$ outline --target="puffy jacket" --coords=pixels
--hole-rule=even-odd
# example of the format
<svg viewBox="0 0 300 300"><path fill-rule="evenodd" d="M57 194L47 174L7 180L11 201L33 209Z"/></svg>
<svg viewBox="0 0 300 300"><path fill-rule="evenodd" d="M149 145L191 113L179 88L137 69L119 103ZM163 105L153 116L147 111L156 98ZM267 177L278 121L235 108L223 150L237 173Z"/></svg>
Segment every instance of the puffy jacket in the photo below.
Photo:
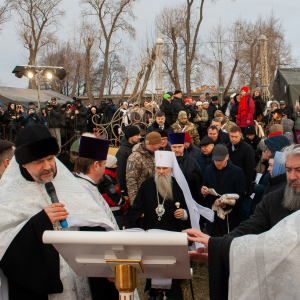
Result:
<svg viewBox="0 0 300 300"><path fill-rule="evenodd" d="M164 112L166 117L166 120L170 125L174 123L173 120L173 114L172 105L168 100L164 99L163 98L162 103L160 107L160 110Z"/></svg>
<svg viewBox="0 0 300 300"><path fill-rule="evenodd" d="M174 98L172 102L173 118L173 122L176 122L177 118L178 120L178 115L180 111L185 111L187 114L188 116L189 112L188 109L187 109L183 100L179 98L175 97Z"/></svg>
<svg viewBox="0 0 300 300"><path fill-rule="evenodd" d="M54 106L53 107L51 110L48 110L48 124L49 128L60 128L61 126L61 106L58 104Z"/></svg>

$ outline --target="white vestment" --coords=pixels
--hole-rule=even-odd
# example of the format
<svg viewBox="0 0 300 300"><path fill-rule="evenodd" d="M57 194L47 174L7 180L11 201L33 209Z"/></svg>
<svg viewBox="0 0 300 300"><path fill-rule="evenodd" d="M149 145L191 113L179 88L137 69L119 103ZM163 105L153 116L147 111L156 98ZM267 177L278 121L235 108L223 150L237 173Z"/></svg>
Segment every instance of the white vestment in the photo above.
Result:
<svg viewBox="0 0 300 300"><path fill-rule="evenodd" d="M299 243L300 239L300 209L282 220L267 232L257 235L247 235L236 238L232 241L230 249L230 267L229 290L229 300L293 300L299 299L300 295L300 247Z"/></svg>
<svg viewBox="0 0 300 300"><path fill-rule="evenodd" d="M15 237L31 217L35 215L51 204L49 197L45 189L45 185L42 183L28 181L21 175L19 167L14 157L0 180L0 186L1 193L0 198L0 261ZM56 159L57 174L52 182L56 190L57 196L60 202L64 204L66 209L69 213L67 220L69 226L63 230L78 230L78 227L84 226L93 227L100 226L106 228L106 230L115 230L115 225L108 217L105 211L96 203L91 195L78 181L60 161ZM60 275L64 288L63 293L49 296L49 300L87 300L91 299L88 282L87 278L77 276L60 255ZM0 300L7 300L7 286L5 286L6 280L2 272L0 272L1 281L0 292Z"/></svg>

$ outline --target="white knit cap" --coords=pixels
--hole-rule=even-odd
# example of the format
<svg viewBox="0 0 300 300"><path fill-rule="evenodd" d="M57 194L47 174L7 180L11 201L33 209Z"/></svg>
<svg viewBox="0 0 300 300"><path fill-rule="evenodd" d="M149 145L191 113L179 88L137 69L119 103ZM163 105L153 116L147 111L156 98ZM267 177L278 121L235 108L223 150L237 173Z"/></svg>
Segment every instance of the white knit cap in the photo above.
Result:
<svg viewBox="0 0 300 300"><path fill-rule="evenodd" d="M201 106L202 104L201 100L200 102L199 100L196 104L196 106Z"/></svg>
<svg viewBox="0 0 300 300"><path fill-rule="evenodd" d="M106 162L105 167L110 168L117 163L117 158L114 156L109 154L108 153L107 158Z"/></svg>
<svg viewBox="0 0 300 300"><path fill-rule="evenodd" d="M236 93L235 93L231 95L230 98L234 98L236 95Z"/></svg>

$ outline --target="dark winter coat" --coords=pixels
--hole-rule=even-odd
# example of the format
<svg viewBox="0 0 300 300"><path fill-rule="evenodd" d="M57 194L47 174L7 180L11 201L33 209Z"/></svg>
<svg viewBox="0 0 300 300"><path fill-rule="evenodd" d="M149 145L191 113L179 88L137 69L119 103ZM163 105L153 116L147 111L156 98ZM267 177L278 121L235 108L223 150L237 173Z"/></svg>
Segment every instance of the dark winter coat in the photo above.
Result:
<svg viewBox="0 0 300 300"><path fill-rule="evenodd" d="M251 146L248 144L242 139L241 140L238 144L234 146L234 152L232 149L232 143L230 142L227 147L228 147L229 155L231 160L234 165L240 168L244 171L246 189L244 190L247 191L247 196L251 195L252 178L254 173L255 163L255 157L254 152Z"/></svg>
<svg viewBox="0 0 300 300"><path fill-rule="evenodd" d="M16 111L16 109L13 109L13 111L10 107L11 104L13 104L13 102L9 102L8 104L8 108L5 112L4 111L3 120L7 127L10 123L12 126L12 130L17 130L18 126L18 124L19 118L18 120L19 115ZM12 118L13 116L17 118L14 119Z"/></svg>
<svg viewBox="0 0 300 300"><path fill-rule="evenodd" d="M181 111L185 111L188 115L189 113L189 112L187 108L186 109L185 104L183 100L179 98L175 97L174 98L172 102L173 119L173 123L175 123L176 122L178 118L178 113Z"/></svg>
<svg viewBox="0 0 300 300"><path fill-rule="evenodd" d="M99 115L90 113L87 118L87 128L88 132L92 133L95 131L92 129L96 128L96 125L93 123L100 124L101 117Z"/></svg>
<svg viewBox="0 0 300 300"><path fill-rule="evenodd" d="M261 154L257 149L258 144L260 143L261 139L259 136L255 135L255 136L252 141L247 137L244 138L244 141L252 147L255 154L255 161L256 165L258 164L260 160Z"/></svg>
<svg viewBox="0 0 300 300"><path fill-rule="evenodd" d="M186 149L189 156L195 159L202 154L201 148L196 147L191 144L190 145L187 149Z"/></svg>
<svg viewBox="0 0 300 300"><path fill-rule="evenodd" d="M202 152L201 155L197 157L197 159L196 160L202 171L205 173L206 168L208 167L213 163L212 158L212 153L208 155L204 155Z"/></svg>
<svg viewBox="0 0 300 300"><path fill-rule="evenodd" d="M129 195L127 194L126 177L127 158L131 155L134 144L129 143L127 138L124 136L121 140L121 146L116 154L116 157L118 161L117 166L117 172L121 190L123 195L125 196Z"/></svg>
<svg viewBox="0 0 300 300"><path fill-rule="evenodd" d="M218 137L215 143L215 145L220 144L228 145L230 142L230 138L228 133L224 132L220 129L219 132ZM204 136L206 137L209 135Z"/></svg>
<svg viewBox="0 0 300 300"><path fill-rule="evenodd" d="M155 120L152 125L149 126L147 130L147 134L151 132L156 132L160 130L158 123ZM164 129L163 130L168 132L168 134L173 133L174 133L173 127L166 121L164 125Z"/></svg>
<svg viewBox="0 0 300 300"><path fill-rule="evenodd" d="M72 110L72 116L74 116L74 119L72 120L76 119L77 129L80 130L84 131L86 129L87 125L87 112L88 110L85 104L81 102L79 107L76 105ZM75 112L77 109L79 113L77 114L75 114Z"/></svg>
<svg viewBox="0 0 300 300"><path fill-rule="evenodd" d="M288 105L286 105L284 109L282 109L283 114L287 115L287 119L293 119L293 109Z"/></svg>
<svg viewBox="0 0 300 300"><path fill-rule="evenodd" d="M49 128L61 128L61 106L58 104L57 104L50 110L48 110L48 124Z"/></svg>
<svg viewBox="0 0 300 300"><path fill-rule="evenodd" d="M262 117L265 109L266 104L263 100L260 95L258 97L254 97L253 95L253 100L255 104L255 107L254 120L256 120L258 116L262 115Z"/></svg>
<svg viewBox="0 0 300 300"><path fill-rule="evenodd" d="M221 109L221 108L220 104L216 105L212 104L214 103L212 101L209 105L208 109L209 123L208 121L209 125L211 124L213 119L214 119L214 114L217 110Z"/></svg>
<svg viewBox="0 0 300 300"><path fill-rule="evenodd" d="M171 125L174 123L173 120L173 112L172 105L168 100L164 99L163 98L162 103L160 107L160 110L164 112L166 117L166 121Z"/></svg>
<svg viewBox="0 0 300 300"><path fill-rule="evenodd" d="M41 110L41 125L46 126L47 126L47 121L48 117L47 115L47 111L46 107L42 107ZM46 116L44 116L42 112L43 108L45 110Z"/></svg>
<svg viewBox="0 0 300 300"><path fill-rule="evenodd" d="M32 114L28 114L28 113L30 109L29 110L28 108L27 113L23 119L24 125L26 127L30 126L31 125L35 125L39 123L40 121L40 120L36 113L35 112Z"/></svg>
<svg viewBox="0 0 300 300"><path fill-rule="evenodd" d="M236 123L236 118L238 114L238 109L239 103L237 102L234 104L233 105L230 111L230 115L232 118L232 122Z"/></svg>
<svg viewBox="0 0 300 300"><path fill-rule="evenodd" d="M214 189L217 193L221 195L229 193L237 193L240 197L236 202L235 206L227 205L224 209L224 211L231 209L233 209L228 215L229 227L229 231L231 231L239 225L241 221L240 218L240 204L244 201L245 195L245 183L243 174L243 170L228 161L221 181L220 186L218 186L216 172L220 172L218 171L214 164L206 168L203 182L202 186ZM212 233L213 227L216 222L219 222L222 230L223 234L228 234L227 221L226 217L224 221L218 217L216 211L214 221L215 222L206 221L206 227L209 235ZM207 195L205 199L207 203L207 207L211 209L215 201L220 196Z"/></svg>
<svg viewBox="0 0 300 300"><path fill-rule="evenodd" d="M195 159L189 156L187 151L185 148L183 156L177 157L176 158L178 162L179 166L187 181L193 197L196 202L200 201L199 189L200 189L202 183L203 177L203 173Z"/></svg>
<svg viewBox="0 0 300 300"><path fill-rule="evenodd" d="M110 122L112 120L113 116L118 109L113 102L111 105L109 105L106 111L105 115L107 119L107 122Z"/></svg>

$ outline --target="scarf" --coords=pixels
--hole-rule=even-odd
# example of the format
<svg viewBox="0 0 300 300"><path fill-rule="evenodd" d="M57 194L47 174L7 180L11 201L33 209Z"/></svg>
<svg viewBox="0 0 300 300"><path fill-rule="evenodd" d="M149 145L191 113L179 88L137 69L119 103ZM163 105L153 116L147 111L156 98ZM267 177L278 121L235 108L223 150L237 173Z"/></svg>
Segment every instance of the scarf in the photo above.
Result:
<svg viewBox="0 0 300 300"><path fill-rule="evenodd" d="M249 96L243 96L240 101L239 104L238 108L238 112L237 119L242 119L240 118L246 115L246 106L247 98L248 100Z"/></svg>

